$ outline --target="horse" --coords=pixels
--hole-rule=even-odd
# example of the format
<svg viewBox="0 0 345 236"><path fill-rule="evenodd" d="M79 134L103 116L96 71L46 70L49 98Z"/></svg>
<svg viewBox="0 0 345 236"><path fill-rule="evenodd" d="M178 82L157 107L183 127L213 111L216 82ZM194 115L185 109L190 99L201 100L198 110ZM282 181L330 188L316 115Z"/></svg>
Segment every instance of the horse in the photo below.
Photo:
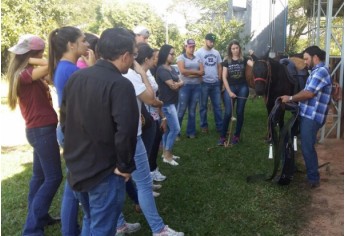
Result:
<svg viewBox="0 0 345 236"><path fill-rule="evenodd" d="M298 74L292 74L287 66L287 62L282 61L280 62L270 58L265 59L259 59L255 61L252 70L252 81L250 84L254 85L254 88L257 96L264 96L268 115L269 115L274 105L277 98L283 95L293 95L300 91L303 87L303 83L305 82L307 77L307 73L302 72L303 68L298 67L296 71L301 72L302 76ZM288 60L295 64L299 60L295 58Z"/></svg>

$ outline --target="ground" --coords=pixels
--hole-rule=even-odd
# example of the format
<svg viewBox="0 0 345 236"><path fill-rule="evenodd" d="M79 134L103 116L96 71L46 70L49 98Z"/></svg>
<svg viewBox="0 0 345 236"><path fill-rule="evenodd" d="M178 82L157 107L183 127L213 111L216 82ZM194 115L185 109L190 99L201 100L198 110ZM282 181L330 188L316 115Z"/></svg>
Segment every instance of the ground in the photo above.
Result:
<svg viewBox="0 0 345 236"><path fill-rule="evenodd" d="M305 211L305 215L307 218L309 223L306 227L302 229L299 235L307 236L318 235L322 236L339 235L344 235L344 140L332 138L333 139L325 139L325 141L316 145L319 159L319 165L330 162L328 164L320 168L321 184L319 188L311 190L312 203Z"/></svg>
<svg viewBox="0 0 345 236"><path fill-rule="evenodd" d="M312 203L304 211L308 222L307 226L303 228L298 235L309 236L319 236L344 235L344 140L332 138L333 139L325 139L324 142L316 145L319 157L319 165L329 162L329 163L320 169L321 179L321 185L319 188L311 190ZM25 126L19 110L11 112L3 105L1 105L1 114L0 118L1 138L0 142L1 146L14 146L27 143L24 132Z"/></svg>

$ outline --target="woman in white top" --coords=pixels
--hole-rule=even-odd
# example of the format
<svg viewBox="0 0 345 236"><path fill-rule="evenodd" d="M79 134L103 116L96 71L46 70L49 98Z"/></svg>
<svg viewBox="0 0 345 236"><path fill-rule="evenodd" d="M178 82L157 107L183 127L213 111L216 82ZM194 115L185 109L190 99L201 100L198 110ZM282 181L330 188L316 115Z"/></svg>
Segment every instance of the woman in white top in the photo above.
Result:
<svg viewBox="0 0 345 236"><path fill-rule="evenodd" d="M166 225L164 223L157 210L154 198L152 192L152 182L147 155L141 136L142 132L141 128L142 126L140 117L138 117L139 126L138 127L138 131L136 151L134 158L136 167L136 170L132 173L132 177L137 186L138 192L139 203L143 213L152 231L154 236L166 235L171 236L183 236L185 233L180 233L173 230ZM146 72L152 65L153 61L152 59L153 51L148 44L143 43L138 45L138 56L135 55L137 60L142 57L144 58L143 62L140 66L137 61L134 61L134 69L130 69L124 76L132 82L136 93L139 111L141 111L142 101L143 103L158 107L162 107L163 103L155 98L153 89L147 77ZM126 230L122 231L122 228L126 229L126 223L123 214L121 214L117 223L118 228L117 233L130 233L130 230Z"/></svg>

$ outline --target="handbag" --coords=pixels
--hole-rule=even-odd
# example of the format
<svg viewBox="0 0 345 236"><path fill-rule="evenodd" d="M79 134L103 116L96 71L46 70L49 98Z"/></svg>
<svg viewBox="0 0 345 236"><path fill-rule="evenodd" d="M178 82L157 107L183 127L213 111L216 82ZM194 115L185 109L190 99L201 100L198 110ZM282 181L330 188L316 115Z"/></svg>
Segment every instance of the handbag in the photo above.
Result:
<svg viewBox="0 0 345 236"><path fill-rule="evenodd" d="M146 107L143 102L141 108L141 116L142 126L142 130L146 129L152 126L153 122L153 118L149 112L147 111Z"/></svg>

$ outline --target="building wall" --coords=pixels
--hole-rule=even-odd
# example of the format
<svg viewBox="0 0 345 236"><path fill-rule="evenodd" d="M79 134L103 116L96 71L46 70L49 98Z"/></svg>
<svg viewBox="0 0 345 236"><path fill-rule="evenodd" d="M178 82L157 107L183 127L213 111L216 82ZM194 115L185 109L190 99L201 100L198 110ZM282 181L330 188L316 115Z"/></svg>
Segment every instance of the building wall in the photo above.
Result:
<svg viewBox="0 0 345 236"><path fill-rule="evenodd" d="M236 19L241 20L245 23L244 34L247 35L253 35L251 41L245 46L245 50L251 49L255 51L256 55L263 56L268 49L269 44L271 47L271 51L277 53L285 52L286 36L287 4L287 0L246 0L246 7L245 9L234 6L233 11L233 15Z"/></svg>

